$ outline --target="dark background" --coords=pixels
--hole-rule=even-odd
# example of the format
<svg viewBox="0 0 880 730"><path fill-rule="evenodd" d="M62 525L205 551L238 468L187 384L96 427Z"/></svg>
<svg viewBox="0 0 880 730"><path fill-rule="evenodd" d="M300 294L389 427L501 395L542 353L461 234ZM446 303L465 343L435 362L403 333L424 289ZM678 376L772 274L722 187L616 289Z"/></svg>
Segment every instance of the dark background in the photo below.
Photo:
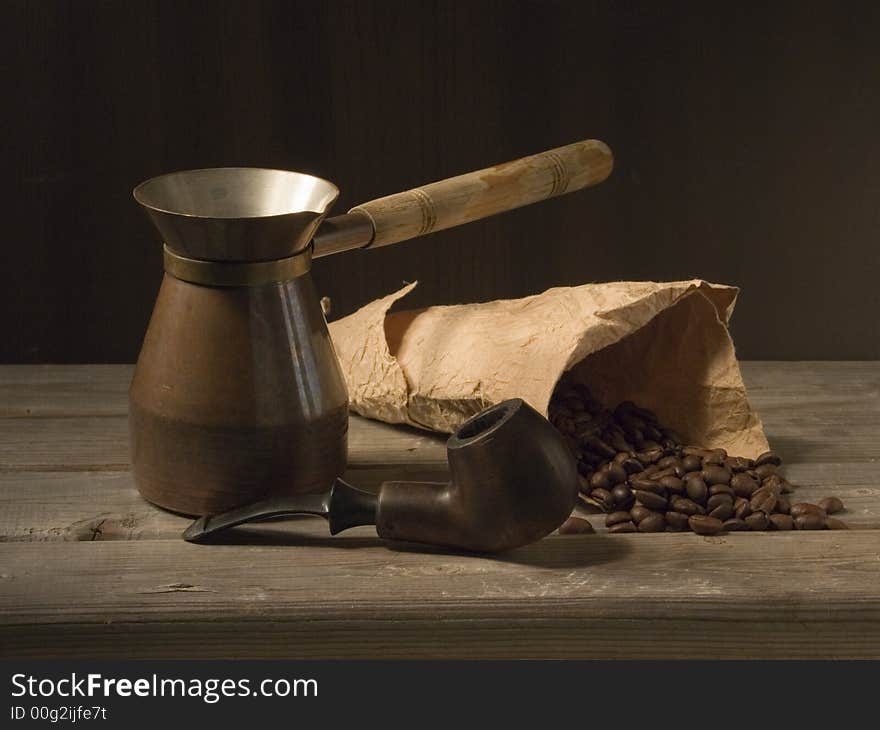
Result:
<svg viewBox="0 0 880 730"><path fill-rule="evenodd" d="M335 318L416 278L421 282L411 304L466 302L527 295L552 286L616 279L678 279L698 276L743 287L733 326L740 357L770 359L880 358L877 330L880 220L880 3L700 3L429 0L339 2L4 1L0 34L3 82L3 283L0 289L0 362L134 361L162 273L160 245L129 193L140 180L174 169L236 164L287 168L326 176L342 188L337 213L368 199L587 137L604 139L616 153L616 172L602 186L395 247L320 260L313 271L320 292L333 298Z"/></svg>

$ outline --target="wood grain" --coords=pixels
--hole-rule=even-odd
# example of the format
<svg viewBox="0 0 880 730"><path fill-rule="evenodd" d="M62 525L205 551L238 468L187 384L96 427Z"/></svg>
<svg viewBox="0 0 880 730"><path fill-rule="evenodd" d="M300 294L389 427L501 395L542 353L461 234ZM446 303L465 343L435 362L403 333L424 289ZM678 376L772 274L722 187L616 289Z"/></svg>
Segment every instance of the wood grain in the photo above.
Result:
<svg viewBox="0 0 880 730"><path fill-rule="evenodd" d="M239 528L224 546L191 546L178 539L188 520L151 507L136 494L128 468L125 409L129 366L0 366L0 639L7 657L201 657L691 657L880 657L880 480L877 476L880 440L880 363L743 363L744 376L773 446L783 454L798 499L813 500L835 493L848 505L842 517L857 529L846 532L728 535L711 539L685 535L556 536L494 559L384 545L368 527L330 538L323 520L303 519ZM352 417L350 481L373 489L388 478L441 479L446 475L444 437Z"/></svg>
<svg viewBox="0 0 880 730"><path fill-rule="evenodd" d="M613 156L607 145L597 140L585 140L484 169L467 173L358 205L350 211L365 214L372 222L375 233L368 248L385 246L474 221L594 185L606 179L612 170Z"/></svg>
<svg viewBox="0 0 880 730"><path fill-rule="evenodd" d="M496 559L389 549L361 528L345 541L303 533L282 545L195 546L167 540L105 544L87 541L70 545L21 543L0 545L0 632L7 657L46 656L116 656L124 642L126 656L199 657L536 657L863 657L880 655L880 544L874 532L735 535L705 539L694 535L579 536L551 538Z"/></svg>
<svg viewBox="0 0 880 730"><path fill-rule="evenodd" d="M50 541L178 539L190 520L156 508L145 501L137 491L128 471L100 471L62 472L19 471L0 473L0 542L21 541ZM855 529L880 529L880 482L877 478L877 468L869 464L801 464L788 468L788 474L799 485L793 496L797 501L815 502L832 494L841 498L847 508L839 516ZM448 469L414 464L387 466L361 464L348 469L345 477L349 482L374 491L385 480L443 481L448 478ZM591 514L586 516L598 530L604 529L604 514ZM297 522L288 528L294 532L300 528Z"/></svg>
<svg viewBox="0 0 880 730"><path fill-rule="evenodd" d="M117 471L127 469L129 464L127 416L65 416L28 419L0 419L0 471ZM349 436L350 465L367 464L429 464L443 466L445 462L445 437L407 428L399 428L371 421L352 415Z"/></svg>
<svg viewBox="0 0 880 730"><path fill-rule="evenodd" d="M125 394L130 380L130 366L37 366L27 375L29 366L0 366L0 470L118 470L127 468L128 456ZM880 455L880 367L875 363L745 363L741 365L751 401L761 416L771 443L791 466L801 463L873 463ZM352 463L425 464L440 468L445 464L444 437L408 428L394 427L352 416L350 447ZM10 419L6 417L31 414L42 418ZM68 418L79 416L73 429Z"/></svg>

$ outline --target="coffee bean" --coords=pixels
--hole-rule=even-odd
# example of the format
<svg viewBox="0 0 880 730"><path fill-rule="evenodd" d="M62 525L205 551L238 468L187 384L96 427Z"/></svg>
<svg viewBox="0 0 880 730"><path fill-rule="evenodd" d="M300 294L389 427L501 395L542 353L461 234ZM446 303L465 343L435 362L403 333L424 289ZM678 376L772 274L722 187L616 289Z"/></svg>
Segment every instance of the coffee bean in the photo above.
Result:
<svg viewBox="0 0 880 730"><path fill-rule="evenodd" d="M624 468L618 464L611 463L606 469L613 485L625 482L627 478L627 474Z"/></svg>
<svg viewBox="0 0 880 730"><path fill-rule="evenodd" d="M753 467L753 462L749 459L742 457L729 457L724 461L724 466L733 472L736 473L744 472Z"/></svg>
<svg viewBox="0 0 880 730"><path fill-rule="evenodd" d="M632 491L626 484L618 484L611 490L611 494L614 505L617 508L625 509L630 507L634 500L634 496Z"/></svg>
<svg viewBox="0 0 880 730"><path fill-rule="evenodd" d="M824 509L827 514L834 514L843 510L844 506L841 500L836 497L832 496L824 498L818 502L818 506L823 509Z"/></svg>
<svg viewBox="0 0 880 730"><path fill-rule="evenodd" d="M587 501L610 513L605 520L608 531L635 531L642 522L649 520L639 531L680 530L690 527L690 518L711 526L713 519L731 532L744 529L785 529L801 517L798 529L819 529L813 525L820 521L829 527L841 522L827 516L844 508L839 499L830 496L817 505L803 503L793 506L785 495L793 486L777 471L783 461L774 452L767 452L754 460L729 454L724 449L685 445L680 436L658 422L656 415L630 402L622 402L611 411L593 398L587 386L566 381L553 395L549 407L550 420L563 437L577 464L580 490ZM559 529L563 533L590 529L572 521Z"/></svg>
<svg viewBox="0 0 880 730"><path fill-rule="evenodd" d="M642 463L646 465L653 464L663 457L663 450L659 448L648 450L647 449L636 453L636 458Z"/></svg>
<svg viewBox="0 0 880 730"><path fill-rule="evenodd" d="M773 511L776 505L777 498L775 494L772 490L765 488L759 488L752 496L750 502L750 506L753 512L762 511L769 514Z"/></svg>
<svg viewBox="0 0 880 730"><path fill-rule="evenodd" d="M705 515L705 509L691 499L680 497L673 497L671 501L671 506L674 511L680 512L690 516L695 515Z"/></svg>
<svg viewBox="0 0 880 730"><path fill-rule="evenodd" d="M627 458L619 462L629 476L630 475L642 471L644 467L640 461L634 457L628 455Z"/></svg>
<svg viewBox="0 0 880 730"><path fill-rule="evenodd" d="M606 441L614 448L623 453L628 453L634 451L634 445L627 440L623 434L616 433L606 434Z"/></svg>
<svg viewBox="0 0 880 730"><path fill-rule="evenodd" d="M648 516L638 524L638 532L661 532L665 531L666 525L664 514L655 513Z"/></svg>
<svg viewBox="0 0 880 730"><path fill-rule="evenodd" d="M630 514L633 522L637 524L646 517L654 513L653 511L642 505L636 505L630 510Z"/></svg>
<svg viewBox="0 0 880 730"><path fill-rule="evenodd" d="M734 503L734 511L736 518L743 519L751 514L752 511L749 500L742 498L737 498Z"/></svg>
<svg viewBox="0 0 880 730"><path fill-rule="evenodd" d="M637 501L649 509L657 510L665 508L667 504L667 500L665 496L650 491L635 489L634 493Z"/></svg>
<svg viewBox="0 0 880 730"><path fill-rule="evenodd" d="M789 531L794 529L794 520L789 515L776 513L769 516L770 523L774 529L781 531Z"/></svg>
<svg viewBox="0 0 880 730"><path fill-rule="evenodd" d="M612 459L616 455L617 451L606 442L600 438L592 436L585 439L586 445L593 451L608 459Z"/></svg>
<svg viewBox="0 0 880 730"><path fill-rule="evenodd" d="M590 484L590 479L583 476L584 475L579 475L579 491L585 494L589 495L592 488Z"/></svg>
<svg viewBox="0 0 880 730"><path fill-rule="evenodd" d="M705 466L701 474L703 479L708 485L717 484L729 484L732 475L729 469L716 465L712 465L710 466Z"/></svg>
<svg viewBox="0 0 880 730"><path fill-rule="evenodd" d="M551 400L549 407L550 419L553 420L557 418L571 418L573 414L571 410L564 405L561 401Z"/></svg>
<svg viewBox="0 0 880 730"><path fill-rule="evenodd" d="M687 455L682 458L681 463L686 472L701 471L702 467L702 461L698 456L692 455Z"/></svg>
<svg viewBox="0 0 880 730"><path fill-rule="evenodd" d="M689 518L688 523L691 529L696 533L702 535L715 535L722 531L723 527L722 521L713 517L698 515L694 515Z"/></svg>
<svg viewBox="0 0 880 730"><path fill-rule="evenodd" d="M733 509L733 497L728 494L715 494L710 496L706 504L706 508L710 512L720 505L723 504L729 504Z"/></svg>
<svg viewBox="0 0 880 730"><path fill-rule="evenodd" d="M748 475L743 473L736 473L731 478L730 485L736 495L740 497L750 497L758 488L758 483Z"/></svg>
<svg viewBox="0 0 880 730"><path fill-rule="evenodd" d="M801 530L818 530L825 529L827 519L818 514L809 512L807 513L803 513L796 517L794 521L796 529Z"/></svg>
<svg viewBox="0 0 880 730"><path fill-rule="evenodd" d="M821 507L814 504L801 502L792 505L789 512L792 517L796 519L800 516L807 514L812 514L817 516L824 520L827 515L826 511Z"/></svg>
<svg viewBox="0 0 880 730"><path fill-rule="evenodd" d="M672 511L668 511L665 515L666 522L668 527L673 530L678 531L684 530L688 528L688 515L680 512Z"/></svg>
<svg viewBox="0 0 880 730"><path fill-rule="evenodd" d="M767 451L758 456L755 460L755 466L760 466L766 464L771 464L777 466L781 465L782 459L772 451Z"/></svg>
<svg viewBox="0 0 880 730"><path fill-rule="evenodd" d="M827 529L834 530L846 530L850 529L848 524L837 518L831 517L826 518L826 525Z"/></svg>
<svg viewBox="0 0 880 730"><path fill-rule="evenodd" d="M712 454L712 450L696 446L690 445L682 447L682 453L689 456L692 455L697 457L701 459Z"/></svg>
<svg viewBox="0 0 880 730"><path fill-rule="evenodd" d="M665 439L663 433L651 423L647 423L642 430L645 436L651 441L658 443Z"/></svg>
<svg viewBox="0 0 880 730"><path fill-rule="evenodd" d="M605 519L605 524L607 528L619 523L631 521L631 514L627 511L617 511L608 514Z"/></svg>
<svg viewBox="0 0 880 730"><path fill-rule="evenodd" d="M621 523L618 523L607 529L609 533L632 533L637 532L636 525L631 522L625 522Z"/></svg>
<svg viewBox="0 0 880 730"><path fill-rule="evenodd" d="M629 483L631 487L635 490L650 492L666 497L666 489L659 483L652 480L647 480L640 478L630 478Z"/></svg>
<svg viewBox="0 0 880 730"><path fill-rule="evenodd" d="M785 481L781 475L777 474L772 474L761 481L761 486L774 489L776 491L781 493L783 484Z"/></svg>
<svg viewBox="0 0 880 730"><path fill-rule="evenodd" d="M675 476L665 476L658 480L660 485L666 489L669 493L678 494L683 494L685 490L685 484L681 479Z"/></svg>
<svg viewBox="0 0 880 730"><path fill-rule="evenodd" d="M708 488L709 497L720 494L725 494L730 496L732 501L734 496L734 492L731 487L725 484L715 484Z"/></svg>
<svg viewBox="0 0 880 730"><path fill-rule="evenodd" d="M647 423L642 419L627 409L621 409L619 405L615 410L614 417L618 424L626 430L631 431L641 431L646 428Z"/></svg>
<svg viewBox="0 0 880 730"><path fill-rule="evenodd" d="M769 519L766 513L762 511L755 511L747 517L743 519L752 531L762 531L767 529L769 525Z"/></svg>
<svg viewBox="0 0 880 730"><path fill-rule="evenodd" d="M702 477L699 476L686 479L685 484L685 489L689 498L695 502L704 503L708 496L708 488Z"/></svg>
<svg viewBox="0 0 880 730"><path fill-rule="evenodd" d="M724 529L731 532L742 531L747 531L750 529L748 525L744 520L735 517L725 520L723 524Z"/></svg>
<svg viewBox="0 0 880 730"><path fill-rule="evenodd" d="M777 498L775 494L770 493L759 497L753 497L750 502L750 506L753 512L762 512L768 515L774 511L777 503Z"/></svg>
<svg viewBox="0 0 880 730"><path fill-rule="evenodd" d="M594 419L593 415L586 411L582 411L571 416L575 425L579 428L590 425L594 425Z"/></svg>
<svg viewBox="0 0 880 730"><path fill-rule="evenodd" d="M608 511L614 508L614 501L609 490L600 488L594 488L589 496L598 503L599 503L603 510Z"/></svg>
<svg viewBox="0 0 880 730"><path fill-rule="evenodd" d="M590 483L591 489L601 489L610 490L614 485L611 476L607 470L601 470L594 473L590 479Z"/></svg>
<svg viewBox="0 0 880 730"><path fill-rule="evenodd" d="M725 501L716 506L714 509L709 509L709 516L724 521L732 517L733 511L732 502L728 501Z"/></svg>
<svg viewBox="0 0 880 730"><path fill-rule="evenodd" d="M578 534L586 534L593 533L594 529L589 521L579 517L571 516L558 528L559 535Z"/></svg>

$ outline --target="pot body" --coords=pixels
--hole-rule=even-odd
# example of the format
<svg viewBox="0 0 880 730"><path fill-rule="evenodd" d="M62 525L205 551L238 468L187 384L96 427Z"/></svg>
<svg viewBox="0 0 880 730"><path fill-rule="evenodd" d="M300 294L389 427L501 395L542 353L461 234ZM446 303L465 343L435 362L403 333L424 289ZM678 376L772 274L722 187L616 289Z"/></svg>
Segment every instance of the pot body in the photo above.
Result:
<svg viewBox="0 0 880 730"><path fill-rule="evenodd" d="M248 287L210 287L183 281L165 273L129 391L129 422L131 457L136 485L146 499L164 508L189 515L215 514L270 495L325 491L345 469L347 456L348 402L346 386L309 273L288 281Z"/></svg>

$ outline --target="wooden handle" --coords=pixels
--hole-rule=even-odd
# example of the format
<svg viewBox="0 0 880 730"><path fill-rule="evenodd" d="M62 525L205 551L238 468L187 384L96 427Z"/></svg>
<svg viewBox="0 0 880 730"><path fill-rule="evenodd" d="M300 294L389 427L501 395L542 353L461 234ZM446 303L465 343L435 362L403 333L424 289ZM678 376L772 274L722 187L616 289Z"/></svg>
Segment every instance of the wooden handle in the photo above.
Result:
<svg viewBox="0 0 880 730"><path fill-rule="evenodd" d="M607 145L597 140L586 140L478 171L472 172L358 205L348 212L365 214L372 221L375 233L369 247L380 247L477 220L596 184L607 178L613 168L613 156Z"/></svg>

